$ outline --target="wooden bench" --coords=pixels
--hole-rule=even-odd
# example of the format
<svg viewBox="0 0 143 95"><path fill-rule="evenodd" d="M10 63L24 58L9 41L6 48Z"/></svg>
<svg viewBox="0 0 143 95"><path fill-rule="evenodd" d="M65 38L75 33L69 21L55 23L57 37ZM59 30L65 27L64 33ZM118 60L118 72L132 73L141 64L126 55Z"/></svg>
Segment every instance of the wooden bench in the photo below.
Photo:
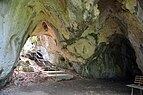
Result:
<svg viewBox="0 0 143 95"><path fill-rule="evenodd" d="M132 89L131 94L132 95L134 94L134 90L133 92L134 89L139 89L140 90L140 94L142 95L143 85L143 76L136 76L134 82L134 84L125 85L131 88Z"/></svg>

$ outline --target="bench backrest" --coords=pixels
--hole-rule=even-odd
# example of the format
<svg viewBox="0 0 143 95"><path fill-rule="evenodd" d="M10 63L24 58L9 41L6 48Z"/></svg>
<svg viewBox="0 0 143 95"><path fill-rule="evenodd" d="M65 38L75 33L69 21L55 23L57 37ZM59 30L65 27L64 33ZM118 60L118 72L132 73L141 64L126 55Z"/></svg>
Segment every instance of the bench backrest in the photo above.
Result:
<svg viewBox="0 0 143 95"><path fill-rule="evenodd" d="M143 76L138 76L138 74L135 78L135 79L134 83L139 85L143 85Z"/></svg>

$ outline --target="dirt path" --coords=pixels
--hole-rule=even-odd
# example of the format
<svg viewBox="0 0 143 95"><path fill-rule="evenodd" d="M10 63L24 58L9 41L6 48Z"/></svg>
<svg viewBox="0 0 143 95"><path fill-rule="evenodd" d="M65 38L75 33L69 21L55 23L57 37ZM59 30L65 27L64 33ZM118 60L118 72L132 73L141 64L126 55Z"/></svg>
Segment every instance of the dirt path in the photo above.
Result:
<svg viewBox="0 0 143 95"><path fill-rule="evenodd" d="M121 82L110 81L96 80L96 81L85 79L87 80L73 80L57 82L53 81L49 81L41 83L33 84L29 86L15 87L15 86L4 88L6 89L2 90L0 95L130 95L130 89L125 86L125 83Z"/></svg>

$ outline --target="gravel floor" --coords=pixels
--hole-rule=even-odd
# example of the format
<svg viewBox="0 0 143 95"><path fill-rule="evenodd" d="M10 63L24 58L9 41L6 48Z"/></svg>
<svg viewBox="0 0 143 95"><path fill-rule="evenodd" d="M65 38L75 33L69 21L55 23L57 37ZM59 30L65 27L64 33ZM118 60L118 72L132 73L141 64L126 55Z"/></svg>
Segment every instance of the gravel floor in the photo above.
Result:
<svg viewBox="0 0 143 95"><path fill-rule="evenodd" d="M81 79L77 79L75 80L64 81L56 82L51 80L43 82L44 83L35 83L28 86L23 86L17 87L19 86L13 86L7 87L0 92L0 95L130 95L130 93L131 89L125 86L126 84L123 82L119 82L103 80L97 80ZM135 95L139 95L137 94L135 93ZM138 92L137 90L136 92Z"/></svg>

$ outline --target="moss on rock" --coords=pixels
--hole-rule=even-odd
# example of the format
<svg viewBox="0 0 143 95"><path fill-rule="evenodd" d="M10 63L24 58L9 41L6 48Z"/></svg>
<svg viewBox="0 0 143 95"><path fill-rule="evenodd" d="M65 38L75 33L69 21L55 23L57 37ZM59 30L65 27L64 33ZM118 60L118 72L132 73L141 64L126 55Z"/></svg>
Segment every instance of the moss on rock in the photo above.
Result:
<svg viewBox="0 0 143 95"><path fill-rule="evenodd" d="M67 47L68 50L76 55L80 56L85 59L89 58L94 52L95 46L92 42L91 44L87 39L80 39L80 40L75 43L75 44L68 46Z"/></svg>

